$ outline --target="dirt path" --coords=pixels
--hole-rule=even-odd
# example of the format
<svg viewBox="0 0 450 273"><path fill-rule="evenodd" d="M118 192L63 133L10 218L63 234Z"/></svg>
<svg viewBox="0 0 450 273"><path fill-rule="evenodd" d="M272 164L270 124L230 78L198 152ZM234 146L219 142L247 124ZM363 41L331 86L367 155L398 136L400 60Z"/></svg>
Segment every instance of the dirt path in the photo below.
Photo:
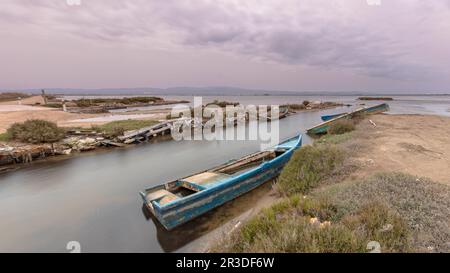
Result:
<svg viewBox="0 0 450 273"><path fill-rule="evenodd" d="M387 171L398 171L414 175L431 178L434 181L450 185L450 118L446 117L418 115L377 115L370 118L376 125L371 124L368 119L364 120L357 126L357 130L354 132L351 140L344 144L354 152L355 159L361 167L352 176L355 178L364 177L376 172Z"/></svg>

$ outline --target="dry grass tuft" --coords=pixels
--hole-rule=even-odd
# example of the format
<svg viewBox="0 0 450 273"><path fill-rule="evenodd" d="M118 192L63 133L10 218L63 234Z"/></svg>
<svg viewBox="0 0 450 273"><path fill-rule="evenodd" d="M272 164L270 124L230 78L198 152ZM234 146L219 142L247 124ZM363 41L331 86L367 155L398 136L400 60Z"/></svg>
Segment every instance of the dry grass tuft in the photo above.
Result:
<svg viewBox="0 0 450 273"><path fill-rule="evenodd" d="M415 251L438 251L450 252L450 187L442 184L436 183L427 179L417 177L401 173L381 173L364 180L347 184L337 184L329 187L319 193L319 197L325 195L333 200L332 202L337 206L342 214L351 213L359 209L368 202L376 202L384 204L391 209L397 211L405 220L412 233L411 248Z"/></svg>
<svg viewBox="0 0 450 273"><path fill-rule="evenodd" d="M284 168L275 187L279 193L287 196L298 193L306 193L311 189L318 186L321 181L333 174L337 167L341 166L344 159L344 151L333 145L315 145L313 146L305 146L295 152L288 164Z"/></svg>

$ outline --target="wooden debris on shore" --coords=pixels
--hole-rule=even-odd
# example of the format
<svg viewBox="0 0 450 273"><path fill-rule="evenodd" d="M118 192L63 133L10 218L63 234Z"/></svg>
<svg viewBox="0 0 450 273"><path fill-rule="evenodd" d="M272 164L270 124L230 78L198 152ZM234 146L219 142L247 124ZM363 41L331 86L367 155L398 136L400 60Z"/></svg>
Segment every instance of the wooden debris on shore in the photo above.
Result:
<svg viewBox="0 0 450 273"><path fill-rule="evenodd" d="M173 123L182 119L176 119L174 120L170 120L164 121L155 125L150 126L135 130L128 131L123 134L123 136L119 136L117 139L122 142L126 144L132 144L130 143L140 142L155 137L159 135L164 135L170 132L173 127Z"/></svg>
<svg viewBox="0 0 450 273"><path fill-rule="evenodd" d="M101 140L99 143L104 146L105 146L109 147L107 146L120 147L124 147L127 145L125 144L116 142L109 140Z"/></svg>
<svg viewBox="0 0 450 273"><path fill-rule="evenodd" d="M4 165L20 163L27 163L31 162L36 159L44 158L50 155L54 154L54 150L51 145L47 144L43 145L25 145L14 147L9 146L0 148L0 165Z"/></svg>

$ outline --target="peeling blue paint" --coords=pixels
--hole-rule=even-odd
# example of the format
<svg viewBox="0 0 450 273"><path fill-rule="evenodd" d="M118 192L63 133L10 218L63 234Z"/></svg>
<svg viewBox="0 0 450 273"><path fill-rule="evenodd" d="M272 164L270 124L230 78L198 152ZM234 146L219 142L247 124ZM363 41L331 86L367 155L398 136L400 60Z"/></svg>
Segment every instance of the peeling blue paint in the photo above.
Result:
<svg viewBox="0 0 450 273"><path fill-rule="evenodd" d="M301 146L303 136L299 135L295 137L287 140L271 149L275 151L284 149L284 153L271 160L267 161L248 171L235 176L230 176L215 183L209 187L195 184L180 180L148 189L140 194L146 204L163 226L169 230L190 220L241 195L278 176L284 166L290 159L295 149ZM189 183L186 186L198 191L197 192L187 196L179 198L164 204L160 204L157 200L147 201L147 193L159 189L165 189L179 187L183 183Z"/></svg>

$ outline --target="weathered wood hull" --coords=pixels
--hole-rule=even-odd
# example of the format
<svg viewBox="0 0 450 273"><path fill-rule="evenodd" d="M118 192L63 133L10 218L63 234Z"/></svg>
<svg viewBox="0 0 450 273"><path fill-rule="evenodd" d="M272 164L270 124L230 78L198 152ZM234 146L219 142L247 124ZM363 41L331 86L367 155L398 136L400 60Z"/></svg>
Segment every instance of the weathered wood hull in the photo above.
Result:
<svg viewBox="0 0 450 273"><path fill-rule="evenodd" d="M291 139L275 147L280 147L284 144L289 143L289 145L283 148L287 148L282 154L269 161L267 161L250 170L237 175L228 177L211 187L204 188L192 195L161 205L157 202L147 200L146 196L148 196L146 192L142 192L141 194L147 206L165 228L169 230L205 213L208 211L234 199L245 193L278 176L284 166L289 160L296 149L301 146L301 134L293 141ZM145 191L152 191L154 188Z"/></svg>

